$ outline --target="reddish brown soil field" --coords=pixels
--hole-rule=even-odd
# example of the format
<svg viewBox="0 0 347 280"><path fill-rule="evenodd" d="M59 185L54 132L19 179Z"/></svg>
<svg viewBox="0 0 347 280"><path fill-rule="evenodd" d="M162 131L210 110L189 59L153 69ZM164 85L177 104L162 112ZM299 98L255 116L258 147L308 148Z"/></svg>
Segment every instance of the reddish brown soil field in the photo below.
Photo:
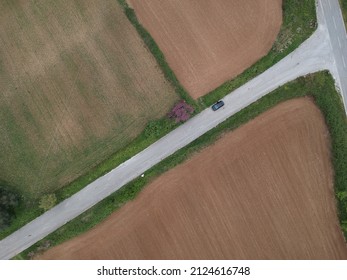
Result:
<svg viewBox="0 0 347 280"><path fill-rule="evenodd" d="M347 248L338 222L333 187L333 174L330 161L329 136L321 113L310 99L303 98L285 102L267 112L235 131L227 134L215 143L179 166L173 169L152 182L134 201L128 203L92 230L44 253L41 257L45 259L347 259Z"/></svg>
<svg viewBox="0 0 347 280"><path fill-rule="evenodd" d="M188 1L176 0L153 0L149 1L137 0L128 0L129 4L133 7L140 21L151 34L163 52L168 62L182 84L195 99L214 89L227 80L237 76L267 53L270 49L280 29L282 18L281 0L192 0Z"/></svg>

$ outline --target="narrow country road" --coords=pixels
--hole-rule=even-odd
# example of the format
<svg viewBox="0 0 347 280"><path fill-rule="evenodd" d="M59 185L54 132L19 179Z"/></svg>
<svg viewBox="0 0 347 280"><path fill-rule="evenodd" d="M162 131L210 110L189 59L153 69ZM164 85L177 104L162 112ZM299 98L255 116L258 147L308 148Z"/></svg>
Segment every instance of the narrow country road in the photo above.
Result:
<svg viewBox="0 0 347 280"><path fill-rule="evenodd" d="M257 77L228 95L224 98L225 106L218 111L214 112L209 108L203 111L141 152L100 178L88 185L82 190L64 201L4 239L0 241L0 259L10 259L82 213L126 184L139 176L153 166L199 137L228 118L278 87L303 75L327 69L332 73L343 96L346 103L347 99L347 70L346 65L347 45L346 34L341 16L338 0L317 0L317 10L319 25L317 31L297 49L278 63Z"/></svg>
<svg viewBox="0 0 347 280"><path fill-rule="evenodd" d="M337 80L340 91L344 102L345 110L347 113L347 38L346 27L345 29L342 13L340 9L339 2L338 0L318 0L319 4L323 14L323 18L326 20L326 24L330 38L330 41L336 64L336 70L335 79Z"/></svg>

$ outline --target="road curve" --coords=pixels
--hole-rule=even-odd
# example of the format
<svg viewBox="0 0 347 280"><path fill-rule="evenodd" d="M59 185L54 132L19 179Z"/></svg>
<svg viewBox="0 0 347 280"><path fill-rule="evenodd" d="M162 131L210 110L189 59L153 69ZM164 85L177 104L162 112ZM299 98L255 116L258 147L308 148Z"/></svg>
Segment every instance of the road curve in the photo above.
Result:
<svg viewBox="0 0 347 280"><path fill-rule="evenodd" d="M108 173L96 180L74 195L67 199L4 239L0 241L0 259L10 259L79 215L129 182L138 177L147 170L175 152L193 141L231 116L278 87L303 75L327 69L333 74L339 84L344 73L335 62L336 57L331 39L335 35L330 32L326 22L323 9L325 0L318 0L317 11L319 23L317 31L297 49L278 63L246 84L224 97L225 106L218 111L214 112L209 108L203 111L147 148Z"/></svg>

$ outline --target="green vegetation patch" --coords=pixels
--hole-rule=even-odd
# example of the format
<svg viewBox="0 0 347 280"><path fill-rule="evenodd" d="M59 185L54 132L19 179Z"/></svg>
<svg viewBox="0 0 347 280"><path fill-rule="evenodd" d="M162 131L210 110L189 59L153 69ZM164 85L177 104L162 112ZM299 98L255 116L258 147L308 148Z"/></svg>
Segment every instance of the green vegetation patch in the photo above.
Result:
<svg viewBox="0 0 347 280"><path fill-rule="evenodd" d="M345 24L345 27L347 27L347 0L340 0L340 4L342 11L343 16Z"/></svg>
<svg viewBox="0 0 347 280"><path fill-rule="evenodd" d="M15 216L15 209L19 206L21 199L21 198L18 193L16 193L13 189L8 187L1 183L0 184L0 230L1 230L9 226L12 220Z"/></svg>
<svg viewBox="0 0 347 280"><path fill-rule="evenodd" d="M335 171L335 187L338 204L339 217L344 233L347 239L347 176L346 172L347 168L347 123L344 108L340 96L336 91L334 81L328 72L322 72L300 78L281 87L257 101L228 119L193 142L158 164L146 172L146 176L134 180L75 219L71 221L30 248L19 255L17 258L30 258L35 254L47 249L47 244L53 246L63 242L86 231L96 225L128 201L134 199L141 190L155 178L184 161L195 153L213 143L225 133L234 130L269 109L280 103L293 98L308 96L312 97L324 116L331 136L332 160Z"/></svg>

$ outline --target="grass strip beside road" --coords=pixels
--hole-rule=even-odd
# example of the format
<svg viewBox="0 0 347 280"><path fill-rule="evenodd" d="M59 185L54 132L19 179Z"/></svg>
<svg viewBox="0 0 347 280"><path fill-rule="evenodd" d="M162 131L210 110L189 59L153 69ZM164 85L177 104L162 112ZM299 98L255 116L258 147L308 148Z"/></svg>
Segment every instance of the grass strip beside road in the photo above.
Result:
<svg viewBox="0 0 347 280"><path fill-rule="evenodd" d="M347 0L340 0L340 4L344 20L345 26L346 29L347 27Z"/></svg>
<svg viewBox="0 0 347 280"><path fill-rule="evenodd" d="M226 95L244 84L265 71L278 62L293 51L314 33L317 27L317 20L316 15L315 0L306 0L302 1L292 0L283 0L283 23L274 45L269 53L241 74L235 78L226 82L214 90L199 99L199 103L204 107L210 106L218 100L223 98Z"/></svg>
<svg viewBox="0 0 347 280"><path fill-rule="evenodd" d="M136 179L125 186L87 211L65 225L16 257L16 259L26 259L52 246L57 245L90 229L99 223L129 200L134 199L141 190L154 179L165 172L174 167L205 147L212 144L224 134L237 128L269 109L280 103L293 98L308 96L312 97L324 115L331 137L332 161L335 172L335 176L334 181L340 222L345 236L347 239L347 175L344 170L347 170L347 163L345 160L347 157L347 124L343 105L340 96L335 89L334 80L328 72L322 72L300 78L281 87L252 104L228 119L193 142L147 171L145 177Z"/></svg>

